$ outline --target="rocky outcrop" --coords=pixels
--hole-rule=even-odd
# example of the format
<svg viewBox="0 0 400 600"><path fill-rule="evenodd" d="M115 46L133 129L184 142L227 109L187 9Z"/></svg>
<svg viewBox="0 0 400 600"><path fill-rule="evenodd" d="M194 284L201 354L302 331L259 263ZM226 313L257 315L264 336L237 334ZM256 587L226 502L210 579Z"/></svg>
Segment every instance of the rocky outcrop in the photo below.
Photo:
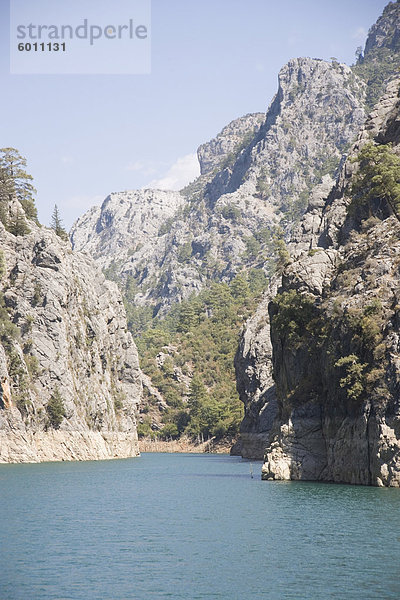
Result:
<svg viewBox="0 0 400 600"><path fill-rule="evenodd" d="M291 246L292 262L285 270L276 296L271 292L247 327L236 362L241 395L246 404L244 454L251 455L252 447L261 431L265 450L263 478L320 480L375 485L400 486L400 405L398 399L400 358L398 340L397 299L400 295L398 268L400 229L398 219L379 203L379 211L373 203L368 209L374 218L366 219L347 209L351 201L351 187L357 167L354 160L361 148L372 139L378 144L391 142L396 152L400 141L399 79L390 84L387 92L370 116L340 173L336 184L323 203L317 190L306 214L293 236ZM274 422L266 424L262 415L269 410L277 413ZM260 372L272 374L268 379L253 375ZM263 325L254 331L254 319Z"/></svg>
<svg viewBox="0 0 400 600"><path fill-rule="evenodd" d="M29 222L30 233L14 236L0 224L0 246L4 267L1 279L0 334L0 376L2 383L0 406L0 462L27 462L55 460L85 460L134 456L138 454L136 419L141 393L141 379L136 348L126 326L125 310L116 285L106 280L90 258L72 251L69 243L62 242L54 232ZM9 398L6 390L8 385L10 389Z"/></svg>
<svg viewBox="0 0 400 600"><path fill-rule="evenodd" d="M373 52L377 49L385 48L393 52L399 51L400 45L400 4L397 0L396 2L389 2L385 8L381 16L371 28L365 45L364 57L367 58L369 54Z"/></svg>
<svg viewBox="0 0 400 600"><path fill-rule="evenodd" d="M249 144L258 131L265 119L265 113L256 113L246 115L229 123L217 136L208 142L200 146L197 151L201 175L204 175L220 169L224 162L229 160L230 155L236 156L238 152Z"/></svg>
<svg viewBox="0 0 400 600"><path fill-rule="evenodd" d="M353 68L354 73L363 79L367 84L366 105L369 111L371 110L384 92L387 84L393 78L397 78L400 66L400 3L398 2L390 2L385 8L382 14L369 31L365 46L364 55L360 51L356 65Z"/></svg>
<svg viewBox="0 0 400 600"><path fill-rule="evenodd" d="M77 220L71 231L71 242L74 249L85 252L93 257L102 268L108 268L111 264L127 273L142 273L141 266L153 255L161 256L165 249L160 247L165 240L159 232L168 228L168 221L175 216L184 203L184 199L179 192L156 190L136 190L110 194L104 201L100 207L94 207Z"/></svg>
<svg viewBox="0 0 400 600"><path fill-rule="evenodd" d="M259 189L263 198L283 211L301 202L301 194L311 190L310 183L317 184L323 174L335 172L344 153L357 134L365 116L363 106L365 95L365 85L346 65L335 62L329 63L322 60L306 58L291 59L281 70L278 79L278 91L269 108L265 122L252 142L237 158L236 163L217 174L207 190L210 201L214 203L220 195L234 192L239 189L252 195Z"/></svg>
<svg viewBox="0 0 400 600"><path fill-rule="evenodd" d="M273 379L272 358L272 346L270 336L270 324L268 318L268 306L271 300L276 294L280 277L275 277L270 284L263 300L255 313L247 322L235 358L237 389L245 407L245 414L240 429L240 439L230 453L248 458L262 460L271 429L277 414L277 406L275 384Z"/></svg>

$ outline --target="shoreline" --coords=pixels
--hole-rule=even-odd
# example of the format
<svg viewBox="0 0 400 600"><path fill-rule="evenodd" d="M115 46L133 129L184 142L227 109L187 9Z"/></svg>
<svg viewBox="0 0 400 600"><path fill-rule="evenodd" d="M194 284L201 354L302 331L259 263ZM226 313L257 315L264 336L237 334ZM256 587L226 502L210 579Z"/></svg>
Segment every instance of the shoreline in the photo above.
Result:
<svg viewBox="0 0 400 600"><path fill-rule="evenodd" d="M230 450L234 443L234 441L221 440L217 442L212 438L204 442L196 443L187 438L167 441L149 437L139 439L138 443L140 452L146 452L185 453L207 453L230 454Z"/></svg>

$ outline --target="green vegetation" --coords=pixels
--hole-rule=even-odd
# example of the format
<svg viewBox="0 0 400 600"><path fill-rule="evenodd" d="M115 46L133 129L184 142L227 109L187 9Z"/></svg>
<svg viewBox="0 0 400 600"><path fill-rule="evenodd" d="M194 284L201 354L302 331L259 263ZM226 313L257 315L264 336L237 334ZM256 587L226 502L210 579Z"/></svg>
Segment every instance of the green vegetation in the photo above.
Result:
<svg viewBox="0 0 400 600"><path fill-rule="evenodd" d="M50 226L60 238L64 241L68 241L68 235L63 225L63 223L57 205L55 205L54 208L51 219L51 223Z"/></svg>
<svg viewBox="0 0 400 600"><path fill-rule="evenodd" d="M264 165L260 170L259 176L257 177L256 188L258 193L261 198L267 198L270 192L270 187L268 183L268 179L269 175L268 170Z"/></svg>
<svg viewBox="0 0 400 600"><path fill-rule="evenodd" d="M46 411L48 418L50 426L54 428L54 429L58 429L62 421L65 416L65 411L64 404L59 391L58 388L56 388L48 403L46 407Z"/></svg>
<svg viewBox="0 0 400 600"><path fill-rule="evenodd" d="M26 235L30 233L30 229L27 224L26 219L23 213L18 209L16 213L12 218L7 220L7 228L9 232L16 236L22 236Z"/></svg>
<svg viewBox="0 0 400 600"><path fill-rule="evenodd" d="M139 287L143 270L118 281L118 264L113 263L104 274L118 283L123 293L129 328L133 335L139 350L141 366L166 401L169 409L160 414L163 426L159 434L163 439L176 438L186 434L192 437L202 436L235 437L243 415L243 408L237 394L233 362L238 343L240 330L245 320L255 309L272 273L283 268L289 260L289 255L283 239L283 232L279 227L271 228L264 226L247 238L245 254L250 263L258 266L238 275L229 283L217 283L225 264L205 250L198 254L202 261L198 268L203 277L208 280L208 287L198 295L173 306L162 319L156 317L157 305L135 306L135 295L144 288ZM178 261L184 264L192 260L193 249L191 241L187 241L177 248ZM241 218L239 209L232 205L227 205L220 210L225 219L236 221ZM152 416L142 413L142 422L139 428L140 435L155 435L151 428ZM168 284L169 272L163 271L158 282L152 282L158 293ZM145 408L149 412L156 401L149 394Z"/></svg>
<svg viewBox="0 0 400 600"><path fill-rule="evenodd" d="M257 265L262 264L270 277L276 272L282 272L283 268L290 262L290 256L284 240L284 232L278 225L273 228L262 227L252 235L244 237L243 241L246 243L246 249L243 257L253 263L257 261ZM249 276L252 277L250 269Z"/></svg>
<svg viewBox="0 0 400 600"><path fill-rule="evenodd" d="M261 245L259 241L253 235L245 238L244 239L244 240L246 244L246 253L247 257L252 259L256 258L259 253L261 249Z"/></svg>
<svg viewBox="0 0 400 600"><path fill-rule="evenodd" d="M298 349L304 341L304 338L310 336L315 337L320 336L321 328L319 320L319 313L315 305L315 301L313 297L298 292L293 290L276 295L273 301L273 315L271 323L274 329L279 336L287 341L292 349Z"/></svg>
<svg viewBox="0 0 400 600"><path fill-rule="evenodd" d="M400 67L400 41L398 36L392 38L395 44L393 49L385 47L379 47L372 48L364 58L360 57L358 62L353 68L354 73L367 83L366 106L368 110L371 110L384 92L386 83L391 77L398 75Z"/></svg>
<svg viewBox="0 0 400 600"><path fill-rule="evenodd" d="M347 397L351 400L356 400L360 397L364 390L364 371L368 364L361 364L359 358L356 354L352 354L341 358L335 363L335 367L344 368L345 372L345 376L340 379L340 387L346 389Z"/></svg>
<svg viewBox="0 0 400 600"><path fill-rule="evenodd" d="M184 434L192 437L203 436L232 437L236 435L243 415L243 408L236 391L233 360L237 347L240 329L244 320L253 312L267 283L267 276L259 269L252 269L248 275L238 274L230 284L215 283L198 295L173 307L164 320L153 320L152 327L143 332L136 339L141 358L141 367L165 398L169 408L163 415L163 428L159 434L163 438L176 438ZM148 435L150 426L145 419L138 431L140 435ZM161 351L164 357L162 362L157 357Z"/></svg>
<svg viewBox="0 0 400 600"><path fill-rule="evenodd" d="M186 263L190 261L192 254L192 247L191 242L185 242L185 243L181 245L178 249L177 255L177 259L179 263Z"/></svg>
<svg viewBox="0 0 400 600"><path fill-rule="evenodd" d="M27 218L37 222L37 211L35 206L33 197L36 191L31 182L34 178L25 171L26 165L26 159L20 155L16 149L12 148L0 148L0 219L6 228L10 230L16 235L24 235L27 231L27 226L23 215L16 215L11 223L9 222L8 205L13 199L17 199L20 203ZM18 230L18 234L13 232Z"/></svg>
<svg viewBox="0 0 400 600"><path fill-rule="evenodd" d="M386 354L383 332L384 320L380 300L376 298L363 308L349 307L344 311L336 304L333 311L327 312L325 304L315 305L315 297L292 290L279 294L275 297L272 306L272 335L279 338L279 343L285 356L300 353L298 362L299 374L303 370L290 393L298 398L308 397L310 390L322 385L318 373L323 373L322 378L326 377L331 383L332 391L336 388L335 379L349 401L363 401L367 394L383 398L387 392L387 387L384 379ZM280 370L283 365L277 365Z"/></svg>
<svg viewBox="0 0 400 600"><path fill-rule="evenodd" d="M40 372L39 366L39 362L37 357L31 354L26 354L24 358L29 374L32 378L34 378L38 376Z"/></svg>
<svg viewBox="0 0 400 600"><path fill-rule="evenodd" d="M240 209L232 204L229 203L223 207L221 213L222 215L225 219L233 221L235 223L240 222L241 218L241 214Z"/></svg>
<svg viewBox="0 0 400 600"><path fill-rule="evenodd" d="M349 208L350 212L359 207L367 206L370 216L373 201L387 202L391 209L398 219L400 219L400 157L394 153L391 144L381 145L375 145L372 143L367 143L355 159L359 164L359 171L355 176L351 190L352 198L352 202Z"/></svg>
<svg viewBox="0 0 400 600"><path fill-rule="evenodd" d="M282 272L285 267L289 264L290 260L290 256L283 238L275 238L275 244L274 251L276 256L275 267L277 272Z"/></svg>
<svg viewBox="0 0 400 600"><path fill-rule="evenodd" d="M19 329L11 320L9 314L5 305L4 298L3 294L0 294L0 340L6 352L6 353L11 351L13 347L15 340L19 339L20 333Z"/></svg>
<svg viewBox="0 0 400 600"><path fill-rule="evenodd" d="M241 152L250 145L255 136L256 130L251 130L244 134L241 140L235 146L231 152L227 154L225 158L222 162L218 167L218 171L222 171L228 168L232 168Z"/></svg>
<svg viewBox="0 0 400 600"><path fill-rule="evenodd" d="M158 236L160 237L170 232L175 221L175 217L170 217L165 220L160 227L158 232Z"/></svg>
<svg viewBox="0 0 400 600"><path fill-rule="evenodd" d="M368 109L371 110L385 89L386 82L392 77L398 75L400 67L400 38L398 34L398 7L399 1L395 3L390 2L385 8L382 15L383 22L381 26L381 31L384 31L384 39L379 41L381 47L375 46L368 50L363 57L361 47L356 49L357 63L353 68L354 73L363 79L367 84L367 91L366 104Z"/></svg>
<svg viewBox="0 0 400 600"><path fill-rule="evenodd" d="M3 277L6 272L6 264L4 254L2 250L0 250L0 279Z"/></svg>
<svg viewBox="0 0 400 600"><path fill-rule="evenodd" d="M35 281L34 286L32 300L32 305L35 306L41 305L43 302L44 298L43 294L42 289L39 282Z"/></svg>
<svg viewBox="0 0 400 600"><path fill-rule="evenodd" d="M322 156L319 165L316 169L313 179L313 184L321 182L323 177L329 174L333 176L337 170L339 166L341 158L340 156L331 156L326 158Z"/></svg>
<svg viewBox="0 0 400 600"><path fill-rule="evenodd" d="M20 355L16 348L16 342L20 342L21 333L19 329L11 320L5 304L3 295L1 293L0 298L0 340L5 352L7 360L7 367L14 393L17 407L23 415L27 415L29 409L31 405L28 392L29 386L29 377L36 376L38 369L38 363L36 357L30 356L25 356L24 359L27 366L28 372Z"/></svg>

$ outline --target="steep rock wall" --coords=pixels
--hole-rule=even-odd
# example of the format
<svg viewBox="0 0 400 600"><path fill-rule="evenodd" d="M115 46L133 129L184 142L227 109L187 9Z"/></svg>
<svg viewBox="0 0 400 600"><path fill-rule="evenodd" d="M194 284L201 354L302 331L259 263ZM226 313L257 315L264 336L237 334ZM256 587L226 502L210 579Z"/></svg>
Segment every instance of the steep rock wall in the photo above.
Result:
<svg viewBox="0 0 400 600"><path fill-rule="evenodd" d="M1 280L0 376L3 390L0 405L0 461L7 462L112 458L137 455L136 413L141 396L141 379L136 349L131 336L127 331L123 303L115 284L106 281L91 259L71 250L69 243L62 242L54 232L29 222L30 234L13 236L0 223L0 247L4 264Z"/></svg>
<svg viewBox="0 0 400 600"><path fill-rule="evenodd" d="M381 206L374 219L365 223L347 210L351 197L350 190L357 166L352 159L371 138L378 144L391 142L396 152L400 139L399 80L390 83L387 92L370 116L341 171L337 183L324 201L316 195L293 237L290 247L293 260L283 273L277 297L272 289L255 318L264 325L255 332L252 320L246 330L236 362L240 389L246 405L247 421L253 416L250 427L244 423L243 455L250 455L260 429L265 447L263 479L308 479L391 486L400 486L400 418L398 365L399 361L397 303L400 287L398 260L400 232L398 219ZM269 397L260 403L265 385L260 378L254 382L253 373L272 372L268 382ZM268 410L271 399L276 415L274 422L266 427L262 415Z"/></svg>

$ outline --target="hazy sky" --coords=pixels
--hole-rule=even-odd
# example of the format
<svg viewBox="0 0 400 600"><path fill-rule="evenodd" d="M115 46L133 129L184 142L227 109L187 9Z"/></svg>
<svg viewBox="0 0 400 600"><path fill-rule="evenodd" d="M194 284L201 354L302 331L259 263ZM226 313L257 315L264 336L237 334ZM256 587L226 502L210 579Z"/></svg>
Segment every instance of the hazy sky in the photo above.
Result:
<svg viewBox="0 0 400 600"><path fill-rule="evenodd" d="M180 187L196 174L195 154L197 146L213 137L231 120L249 112L265 111L276 91L278 70L292 57L307 56L328 59L333 55L340 61L353 64L356 46L364 45L367 32L387 4L387 0L287 0L280 2L269 0L152 0L152 72L147 75L9 75L9 1L0 0L1 43L0 62L0 146L15 146L28 159L28 170L33 175L38 192L37 203L40 221L47 225L56 202L67 226L93 204L99 204L110 192L142 187L146 185ZM116 6L119 0L108 0Z"/></svg>

